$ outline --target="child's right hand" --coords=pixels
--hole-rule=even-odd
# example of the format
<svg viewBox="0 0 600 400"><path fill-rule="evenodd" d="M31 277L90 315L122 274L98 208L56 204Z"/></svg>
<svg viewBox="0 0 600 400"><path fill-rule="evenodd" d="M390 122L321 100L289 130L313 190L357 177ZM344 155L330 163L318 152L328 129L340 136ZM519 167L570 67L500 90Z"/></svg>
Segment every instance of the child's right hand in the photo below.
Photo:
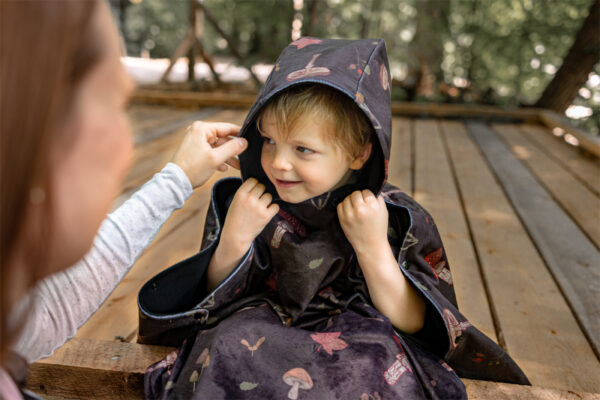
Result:
<svg viewBox="0 0 600 400"><path fill-rule="evenodd" d="M247 251L253 241L276 214L279 210L279 205L272 203L272 196L265 192L265 186L253 178L249 178L238 189L228 210L221 236L219 247L223 244L223 249L236 255L243 256Z"/></svg>

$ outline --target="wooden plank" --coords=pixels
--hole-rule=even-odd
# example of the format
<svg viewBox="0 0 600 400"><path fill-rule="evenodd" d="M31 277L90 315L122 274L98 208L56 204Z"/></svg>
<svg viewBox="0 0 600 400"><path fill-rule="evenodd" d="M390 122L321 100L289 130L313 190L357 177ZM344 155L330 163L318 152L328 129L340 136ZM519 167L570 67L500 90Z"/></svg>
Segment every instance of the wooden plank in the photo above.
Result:
<svg viewBox="0 0 600 400"><path fill-rule="evenodd" d="M390 154L390 159L388 167L388 181L399 188L406 193L411 195L413 191L412 186L412 170L413 166L412 155L412 121L407 118L398 117L393 119L392 124L392 136Z"/></svg>
<svg viewBox="0 0 600 400"><path fill-rule="evenodd" d="M553 200L544 188L538 183L533 175L510 153L505 145L487 126L480 123L473 123L468 126L475 140L485 155L490 165L539 250L559 285L596 352L600 347L600 268L600 253L569 217Z"/></svg>
<svg viewBox="0 0 600 400"><path fill-rule="evenodd" d="M485 161L462 125L456 124L453 128L446 131L447 143L458 181L478 255L491 297L491 301L507 351L521 367L534 385L558 389L595 392L600 391L600 365L555 282Z"/></svg>
<svg viewBox="0 0 600 400"><path fill-rule="evenodd" d="M161 359L174 349L167 347L153 346L88 339L79 339L75 338L56 351L51 357L37 362L31 365L27 381L27 388L44 396L58 396L66 398L89 399L143 399L143 375L146 368L151 364Z"/></svg>
<svg viewBox="0 0 600 400"><path fill-rule="evenodd" d="M171 115L175 112L183 113L190 112L190 110L180 109L181 108L141 104L136 104L130 103L127 112L131 122L135 124L142 124L148 121L155 121L165 117Z"/></svg>
<svg viewBox="0 0 600 400"><path fill-rule="evenodd" d="M199 120L204 120L212 116L217 113L219 109L215 108L205 108L196 112L180 112L174 113L165 118L160 121L160 124L154 124L154 126L150 126L138 127L140 131L139 133L135 135L135 145L146 143L168 134L174 132L187 126L193 122Z"/></svg>
<svg viewBox="0 0 600 400"><path fill-rule="evenodd" d="M566 118L553 111L547 110L543 110L539 112L539 120L551 129L558 127L577 138L581 147L592 154L596 157L600 157L600 137L594 136L589 133L571 125Z"/></svg>
<svg viewBox="0 0 600 400"><path fill-rule="evenodd" d="M526 120L532 122L537 122L539 119L538 115L541 109L531 108L501 108L497 106L492 106L476 104L457 104L435 103L394 102L390 106L394 115L423 116L444 118L453 117L484 117Z"/></svg>
<svg viewBox="0 0 600 400"><path fill-rule="evenodd" d="M141 134L147 129L160 124L172 118L176 118L194 111L194 110L171 107L166 107L156 106L147 106L143 113L128 112L128 114L134 136ZM135 107L139 109L139 106Z"/></svg>
<svg viewBox="0 0 600 400"><path fill-rule="evenodd" d="M173 133L163 136L152 141L139 146L135 149L133 159L132 166L124 182L123 190L128 191L133 188L139 187L149 179L153 174L157 172L170 160L178 145L183 138L187 125L192 121L188 121ZM245 111L229 110L224 110L202 120L214 122L225 121L240 124L242 123L246 113Z"/></svg>
<svg viewBox="0 0 600 400"><path fill-rule="evenodd" d="M563 137L554 136L549 129L540 125L523 124L519 126L525 137L535 143L536 147L547 154L552 157L570 171L573 175L587 186L597 195L600 195L600 163L598 159L594 157L585 157L579 149L565 142Z"/></svg>
<svg viewBox="0 0 600 400"><path fill-rule="evenodd" d="M143 399L143 373L149 365L161 359L171 352L174 348L126 343L80 339L73 339L56 352L52 357L35 363L31 366L27 387L46 398L105 399ZM545 388L463 379L469 398L476 399L515 400L513 399L556 400L560 399L595 400L600 399L600 394L558 390Z"/></svg>
<svg viewBox="0 0 600 400"><path fill-rule="evenodd" d="M212 93L164 91L145 89L138 89L131 98L134 103L150 104L173 105L183 107L213 107L242 108L249 109L256 99L256 95L250 95L231 93L226 93L210 92Z"/></svg>
<svg viewBox="0 0 600 400"><path fill-rule="evenodd" d="M414 198L433 215L444 244L452 274L458 304L461 311L471 322L493 340L497 341L494 325L486 293L472 245L470 235L455 184L450 164L442 141L440 129L436 120L415 120L415 189Z"/></svg>
<svg viewBox="0 0 600 400"><path fill-rule="evenodd" d="M469 399L476 400L486 399L503 400L600 400L600 394L596 393L589 393L577 391L565 390L560 390L531 386L518 385L485 381L462 379L466 387Z"/></svg>
<svg viewBox="0 0 600 400"><path fill-rule="evenodd" d="M480 105L398 102L393 102L391 106L393 115L412 116L453 117L482 117L503 118L525 120L531 122L538 122L541 109L530 108L514 109L506 109L494 106ZM237 108L250 108L256 99L254 94L238 94L234 93L166 91L145 89L137 89L132 99L137 104L165 104L183 107L214 107Z"/></svg>
<svg viewBox="0 0 600 400"><path fill-rule="evenodd" d="M585 186L554 160L533 146L531 142L526 139L516 125L504 125L494 124L493 129L503 138L515 155L527 165L532 172L571 217L588 236L596 246L600 248L600 198Z"/></svg>

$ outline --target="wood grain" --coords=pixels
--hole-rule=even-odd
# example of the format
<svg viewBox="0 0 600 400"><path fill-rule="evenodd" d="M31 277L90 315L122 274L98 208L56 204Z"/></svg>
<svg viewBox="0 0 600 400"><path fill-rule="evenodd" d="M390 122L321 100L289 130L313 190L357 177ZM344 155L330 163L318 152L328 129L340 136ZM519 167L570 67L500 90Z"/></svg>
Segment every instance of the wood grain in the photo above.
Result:
<svg viewBox="0 0 600 400"><path fill-rule="evenodd" d="M160 360L173 351L174 348L86 339L73 339L56 352L52 357L35 363L31 366L27 387L47 399L143 399L143 373L149 365ZM576 400L599 400L600 395L596 394L572 391L565 391L545 388L463 379L469 398L476 399L512 400L516 399L539 400Z"/></svg>
<svg viewBox="0 0 600 400"><path fill-rule="evenodd" d="M574 178L566 169L544 153L540 151L529 141L523 135L517 125L503 125L495 124L491 127L501 136L517 158L524 162L538 181L542 183L546 189L588 236L596 246L600 248L600 198L578 180ZM524 197L530 193L523 193Z"/></svg>
<svg viewBox="0 0 600 400"><path fill-rule="evenodd" d="M509 353L521 367L534 385L558 389L595 392L600 391L600 365L556 284L512 207L479 151L469 138L465 130L457 125L454 129L446 132L448 146L459 183L474 241L498 320L499 328Z"/></svg>
<svg viewBox="0 0 600 400"><path fill-rule="evenodd" d="M442 141L440 129L436 120L415 120L415 188L414 199L431 213L434 218L445 248L452 273L459 310L478 328L493 340L497 341L495 329L486 294L474 252L461 203L458 194L449 161ZM452 129L451 125L445 129Z"/></svg>

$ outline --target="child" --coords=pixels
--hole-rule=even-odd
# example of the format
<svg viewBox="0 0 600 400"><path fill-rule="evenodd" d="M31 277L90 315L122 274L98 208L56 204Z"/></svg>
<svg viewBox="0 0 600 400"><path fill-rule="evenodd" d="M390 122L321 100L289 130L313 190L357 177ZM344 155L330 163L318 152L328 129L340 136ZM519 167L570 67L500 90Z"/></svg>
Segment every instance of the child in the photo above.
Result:
<svg viewBox="0 0 600 400"><path fill-rule="evenodd" d="M240 158L243 183L237 178L224 179L214 186L201 252L157 275L142 288L140 295L140 343L178 345L189 335L178 350L147 370L145 381L147 397L220 398L361 398L466 398L465 388L457 376L527 384L527 378L504 351L474 327L458 311L444 249L431 216L402 191L385 183L391 136L390 83L383 40L325 40L302 37L284 50L239 133L248 140L249 148Z"/></svg>

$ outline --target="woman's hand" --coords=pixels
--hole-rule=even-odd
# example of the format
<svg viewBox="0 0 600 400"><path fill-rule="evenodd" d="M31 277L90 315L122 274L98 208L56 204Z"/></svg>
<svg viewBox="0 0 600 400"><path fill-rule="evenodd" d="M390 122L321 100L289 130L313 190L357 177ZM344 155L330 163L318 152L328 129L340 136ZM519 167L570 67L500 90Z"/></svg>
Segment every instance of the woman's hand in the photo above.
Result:
<svg viewBox="0 0 600 400"><path fill-rule="evenodd" d="M179 166L188 176L193 188L197 188L206 182L217 169L224 172L227 168L226 163L239 169L239 163L234 157L243 152L247 146L246 140L242 138L229 139L228 136L234 136L238 134L240 127L229 123L212 123L197 121L190 125L182 142L176 151L171 161Z"/></svg>
<svg viewBox="0 0 600 400"><path fill-rule="evenodd" d="M357 253L368 253L387 245L389 246L387 239L388 223L388 214L385 202L382 196L376 198L372 192L368 190L354 192L345 198L337 207L338 217L342 228L347 238Z"/></svg>
<svg viewBox="0 0 600 400"><path fill-rule="evenodd" d="M239 263L250 247L253 241L276 214L280 207L272 202L272 197L269 193L265 193L265 186L261 184L254 178L249 178L238 189L229 208L221 234L221 238L209 265L208 272L207 289L211 291L222 281L226 278Z"/></svg>

